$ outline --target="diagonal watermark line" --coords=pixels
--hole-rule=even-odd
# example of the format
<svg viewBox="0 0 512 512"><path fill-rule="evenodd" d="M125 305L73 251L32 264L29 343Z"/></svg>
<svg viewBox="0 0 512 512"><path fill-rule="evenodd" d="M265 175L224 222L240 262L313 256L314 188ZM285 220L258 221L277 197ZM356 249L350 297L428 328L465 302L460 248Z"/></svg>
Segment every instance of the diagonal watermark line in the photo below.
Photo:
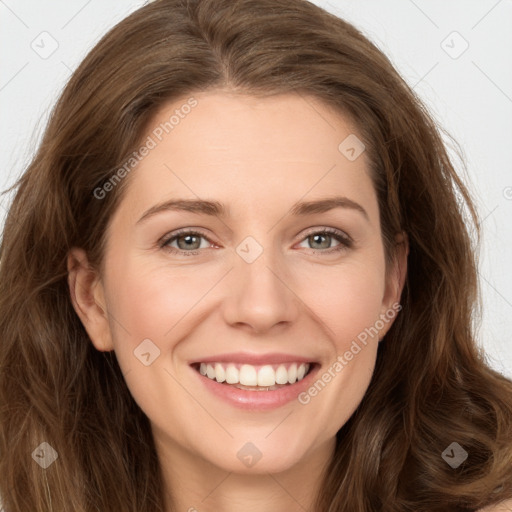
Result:
<svg viewBox="0 0 512 512"><path fill-rule="evenodd" d="M113 316L111 312L107 312L107 316L110 318L112 318L115 322L116 323L130 336L131 336L131 333L126 329L124 325Z"/></svg>
<svg viewBox="0 0 512 512"><path fill-rule="evenodd" d="M20 22L24 25L27 29L30 28L12 9L2 0L0 0L0 4L4 5Z"/></svg>
<svg viewBox="0 0 512 512"><path fill-rule="evenodd" d="M414 86L412 86L412 89L415 89L426 77L429 74L439 65L439 61L438 61L416 82Z"/></svg>
<svg viewBox="0 0 512 512"><path fill-rule="evenodd" d="M413 0L408 0L426 17L438 30L439 28L439 26L424 12Z"/></svg>
<svg viewBox="0 0 512 512"><path fill-rule="evenodd" d="M223 484L226 479L233 473L229 471L228 475L221 480L208 494L200 501L203 502L219 487L219 486Z"/></svg>
<svg viewBox="0 0 512 512"><path fill-rule="evenodd" d="M309 190L308 190L303 194L299 200L299 201L303 199L317 184L329 174L334 167L336 167L336 164L333 164L331 168L322 176L317 180L317 182L312 185ZM281 217L281 218L277 220L274 224L267 232L268 234L279 222L283 221L282 220L286 215L286 214Z"/></svg>
<svg viewBox="0 0 512 512"><path fill-rule="evenodd" d="M306 103L323 119L332 129L336 131L336 128L319 112L311 102L307 100L301 92L297 89L295 89L295 91L303 100Z"/></svg>
<svg viewBox="0 0 512 512"><path fill-rule="evenodd" d="M227 274L232 271L234 267L231 267L217 282L198 299L194 305L190 307L188 311L164 334L164 337L168 335L176 326L179 322L181 322L186 315L211 291Z"/></svg>
<svg viewBox="0 0 512 512"><path fill-rule="evenodd" d="M497 290L495 286L493 286L487 278L480 273L480 270L478 273L495 292L511 307L512 307L512 303L502 294Z"/></svg>
<svg viewBox="0 0 512 512"><path fill-rule="evenodd" d="M273 474L269 473L266 473L288 494L298 505L299 505L301 509L307 512L307 509L298 502L294 496L277 480Z"/></svg>
<svg viewBox="0 0 512 512"><path fill-rule="evenodd" d="M482 226L486 219L490 217L499 206L499 203L495 208L486 215L479 223L479 229Z"/></svg>
<svg viewBox="0 0 512 512"><path fill-rule="evenodd" d="M26 62L4 85L0 87L0 92L13 80L14 80L19 73L21 73L29 63L30 62Z"/></svg>
<svg viewBox="0 0 512 512"><path fill-rule="evenodd" d="M512 98L505 93L496 83L496 82L485 73L474 61L471 61L474 66L494 85L510 102L512 102Z"/></svg>
<svg viewBox="0 0 512 512"><path fill-rule="evenodd" d="M295 411L291 411L271 430L265 437L265 438L269 437L291 414Z"/></svg>
<svg viewBox="0 0 512 512"><path fill-rule="evenodd" d="M61 60L61 63L71 72L69 73L73 73L73 71L65 62Z"/></svg>
<svg viewBox="0 0 512 512"><path fill-rule="evenodd" d="M276 278L294 294L296 298L300 300L303 305L310 311L313 316L319 320L321 324L325 327L336 337L336 333L321 319L310 309L307 305L279 276L267 265L265 266L273 273Z"/></svg>
<svg viewBox="0 0 512 512"><path fill-rule="evenodd" d="M472 30L484 20L490 13L490 12L494 10L497 5L501 3L502 0L498 0L495 5L484 14L471 29Z"/></svg>
<svg viewBox="0 0 512 512"><path fill-rule="evenodd" d="M202 409L223 429L231 438L235 438L234 437L215 417L196 399L179 381L179 380L174 377L165 367L164 369L182 388Z"/></svg>
<svg viewBox="0 0 512 512"><path fill-rule="evenodd" d="M88 0L79 10L61 27L61 30L65 28L72 20L78 16L88 4L91 3L92 0Z"/></svg>

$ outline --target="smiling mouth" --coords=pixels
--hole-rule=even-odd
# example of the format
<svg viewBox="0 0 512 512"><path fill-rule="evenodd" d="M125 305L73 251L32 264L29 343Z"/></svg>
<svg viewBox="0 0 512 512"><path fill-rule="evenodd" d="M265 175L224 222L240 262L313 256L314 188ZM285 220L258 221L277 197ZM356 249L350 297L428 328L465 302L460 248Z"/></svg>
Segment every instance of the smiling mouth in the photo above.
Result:
<svg viewBox="0 0 512 512"><path fill-rule="evenodd" d="M285 363L269 365L255 365L219 362L211 363L195 363L191 365L195 370L203 376L220 384L237 388L242 390L257 391L271 391L286 387L292 386L305 378L317 364L316 362L306 363Z"/></svg>

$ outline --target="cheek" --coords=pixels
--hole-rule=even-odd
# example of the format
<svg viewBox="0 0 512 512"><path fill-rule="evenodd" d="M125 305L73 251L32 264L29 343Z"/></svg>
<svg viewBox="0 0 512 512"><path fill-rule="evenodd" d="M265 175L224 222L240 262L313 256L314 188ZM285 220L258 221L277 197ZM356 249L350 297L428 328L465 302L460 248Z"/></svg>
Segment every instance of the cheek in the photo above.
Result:
<svg viewBox="0 0 512 512"><path fill-rule="evenodd" d="M324 327L318 334L323 340L327 340L330 354L314 383L300 398L300 403L308 408L314 425L325 424L325 433L332 435L349 419L363 398L369 385L374 369L377 351L385 280L384 275L384 266L377 261L372 264L365 262L354 262L321 272L305 273L301 275L301 297L316 315L317 319ZM330 411L327 418L325 411Z"/></svg>
<svg viewBox="0 0 512 512"><path fill-rule="evenodd" d="M203 279L196 274L183 272L182 269L143 264L136 259L131 260L113 259L116 265L111 264L107 286L110 323L116 355L124 375L130 374L133 382L138 374L148 379L149 370L164 369L173 355L175 346L186 335L187 313L193 313L201 298L211 287L212 275ZM150 363L146 368L145 363Z"/></svg>
<svg viewBox="0 0 512 512"><path fill-rule="evenodd" d="M111 273L109 303L112 307L112 317L111 325L116 356L128 387L133 398L148 417L162 419L162 408L164 404L171 410L180 410L190 397L180 384L180 380L173 377L174 369L171 361L176 354L176 348L190 332L189 316L193 318L200 299L213 285L214 275L205 280L197 277L191 279L189 275L177 269L159 268L142 265L119 264L116 270Z"/></svg>
<svg viewBox="0 0 512 512"><path fill-rule="evenodd" d="M210 282L213 278L211 272L206 276L200 273L187 271L176 267L172 268L159 266L126 264L118 266L116 272L113 272L110 286L113 291L109 301L113 306L113 311L119 318L125 328L121 333L124 337L127 331L137 336L154 337L158 339L169 338L168 333L198 301L211 286Z"/></svg>
<svg viewBox="0 0 512 512"><path fill-rule="evenodd" d="M302 271L296 281L296 286L294 290L301 299L316 315L318 321L325 325L328 336L336 342L337 348L341 349L365 329L375 324L379 317L381 309L385 283L383 266L378 262L354 261L334 267L318 268Z"/></svg>

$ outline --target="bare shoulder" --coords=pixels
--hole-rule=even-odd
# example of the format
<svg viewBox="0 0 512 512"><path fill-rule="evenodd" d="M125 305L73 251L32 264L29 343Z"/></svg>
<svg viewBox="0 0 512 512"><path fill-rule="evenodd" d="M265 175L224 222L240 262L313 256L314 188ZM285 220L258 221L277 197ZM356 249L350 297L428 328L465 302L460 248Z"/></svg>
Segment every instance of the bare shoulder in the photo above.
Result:
<svg viewBox="0 0 512 512"><path fill-rule="evenodd" d="M479 510L478 512L512 512L512 499L510 500L504 501L498 504L489 506Z"/></svg>

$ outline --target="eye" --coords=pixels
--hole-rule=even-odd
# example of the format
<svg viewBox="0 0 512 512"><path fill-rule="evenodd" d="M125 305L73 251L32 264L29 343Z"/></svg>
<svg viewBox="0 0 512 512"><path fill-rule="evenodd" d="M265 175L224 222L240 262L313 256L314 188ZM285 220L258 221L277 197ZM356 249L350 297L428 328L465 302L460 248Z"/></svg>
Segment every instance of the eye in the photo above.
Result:
<svg viewBox="0 0 512 512"><path fill-rule="evenodd" d="M159 242L159 247L174 254L178 254L197 255L201 249L204 249L213 244L210 239L200 232L185 228L173 233ZM346 250L353 246L353 242L351 238L342 231L332 228L325 228L321 230L310 231L303 240L311 245L310 249L324 253L331 253ZM333 240L339 243L333 247L330 246ZM202 240L207 241L206 246L202 244ZM175 242L178 246L172 246Z"/></svg>
<svg viewBox="0 0 512 512"><path fill-rule="evenodd" d="M313 231L308 234L304 240L309 244L311 249L325 253L329 253L347 250L353 246L353 242L351 238L341 231L333 228L326 228L319 231ZM331 247L330 246L333 239L337 241L338 245Z"/></svg>
<svg viewBox="0 0 512 512"><path fill-rule="evenodd" d="M196 251L205 247L201 247L201 239L206 240L211 244L213 243L205 236L200 232L184 229L173 234L170 237L166 238L160 242L160 247L174 253L185 253L196 254ZM174 247L170 244L177 242L178 247Z"/></svg>

